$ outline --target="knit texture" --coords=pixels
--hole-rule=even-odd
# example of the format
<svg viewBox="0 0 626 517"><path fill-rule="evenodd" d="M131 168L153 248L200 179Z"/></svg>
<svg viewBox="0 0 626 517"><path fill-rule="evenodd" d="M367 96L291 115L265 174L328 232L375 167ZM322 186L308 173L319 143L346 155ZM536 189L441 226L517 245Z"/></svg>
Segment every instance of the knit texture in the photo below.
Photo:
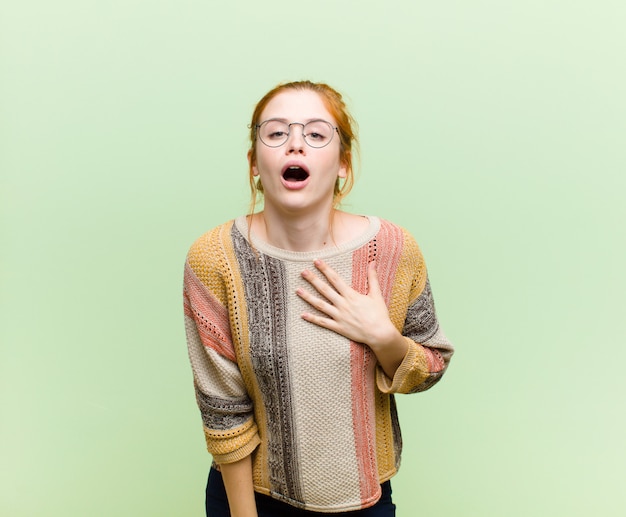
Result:
<svg viewBox="0 0 626 517"><path fill-rule="evenodd" d="M234 462L252 454L254 489L300 508L328 513L361 509L372 505L380 498L380 484L394 475L399 467L402 442L394 398L394 393L412 393L428 389L443 376L454 350L438 325L424 261L416 242L404 229L371 216L368 231L339 247L315 253L290 252L273 247L250 236L244 216L202 235L191 248L186 261L184 279L184 304L187 339L198 405L201 413L207 447L217 464ZM322 258L359 292L367 293L367 263L376 261L377 274L392 322L404 335L410 348L392 380L386 376L368 347L301 319L302 312L313 310L295 293L297 288L312 289L300 275L304 269L314 270L313 259Z"/></svg>

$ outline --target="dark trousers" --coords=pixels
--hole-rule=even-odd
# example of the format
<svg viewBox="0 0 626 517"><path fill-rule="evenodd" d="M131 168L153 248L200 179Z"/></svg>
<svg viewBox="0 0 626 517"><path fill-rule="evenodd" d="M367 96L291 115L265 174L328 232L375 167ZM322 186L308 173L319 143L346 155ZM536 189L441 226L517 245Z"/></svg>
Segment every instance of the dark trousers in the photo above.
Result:
<svg viewBox="0 0 626 517"><path fill-rule="evenodd" d="M373 506L365 509L331 514L310 511L299 509L265 495L255 493L256 504L259 517L310 517L319 516L334 517L395 517L395 506L392 501L391 494L391 483L387 481L381 485L382 493L381 499ZM230 512L222 476L220 472L212 468L209 475L206 491L206 497L205 504L207 517L230 517Z"/></svg>

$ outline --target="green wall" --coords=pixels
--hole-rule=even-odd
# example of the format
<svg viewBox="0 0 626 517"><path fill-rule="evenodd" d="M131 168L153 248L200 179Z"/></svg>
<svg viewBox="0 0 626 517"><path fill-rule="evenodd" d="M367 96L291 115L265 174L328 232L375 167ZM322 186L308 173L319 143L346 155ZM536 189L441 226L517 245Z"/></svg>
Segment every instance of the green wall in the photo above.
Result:
<svg viewBox="0 0 626 517"><path fill-rule="evenodd" d="M200 516L208 462L194 398L182 324L182 267L187 248L200 233L247 210L246 126L255 101L278 82L304 78L328 82L345 93L361 128L362 168L347 210L383 216L408 228L418 238L427 259L440 317L458 352L445 378L433 391L399 399L406 454L393 488L401 517L622 516L626 510L623 480L626 459L623 372L625 358L624 302L626 134L625 5L621 0L333 1L304 2L265 1L19 0L0 6L0 412L0 514L8 516Z"/></svg>

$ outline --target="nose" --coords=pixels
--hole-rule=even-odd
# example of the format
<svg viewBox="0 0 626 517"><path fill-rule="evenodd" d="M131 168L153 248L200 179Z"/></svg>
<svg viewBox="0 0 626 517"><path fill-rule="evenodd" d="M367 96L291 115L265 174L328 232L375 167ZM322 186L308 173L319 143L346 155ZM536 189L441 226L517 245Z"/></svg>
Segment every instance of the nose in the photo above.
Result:
<svg viewBox="0 0 626 517"><path fill-rule="evenodd" d="M306 145L304 138L304 124L300 123L291 123L289 126L289 132L287 142L286 150L287 154L294 152L296 153L300 153L304 152ZM300 130L294 130L294 126L300 126Z"/></svg>

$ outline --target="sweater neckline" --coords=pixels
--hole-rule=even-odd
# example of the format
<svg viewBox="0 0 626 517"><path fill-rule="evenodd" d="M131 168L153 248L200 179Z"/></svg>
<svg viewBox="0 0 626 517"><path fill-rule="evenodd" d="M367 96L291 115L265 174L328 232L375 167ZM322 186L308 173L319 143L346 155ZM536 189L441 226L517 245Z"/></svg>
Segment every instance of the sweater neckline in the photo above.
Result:
<svg viewBox="0 0 626 517"><path fill-rule="evenodd" d="M300 262L309 262L316 259L326 259L340 255L347 252L351 252L361 247L374 238L380 229L381 223L379 218L374 216L364 216L368 219L369 224L365 231L339 246L332 246L326 249L303 252L291 251L276 247L259 238L254 232L249 232L247 218L244 214L236 218L234 222L235 226L246 240L256 249L262 253L279 259Z"/></svg>

